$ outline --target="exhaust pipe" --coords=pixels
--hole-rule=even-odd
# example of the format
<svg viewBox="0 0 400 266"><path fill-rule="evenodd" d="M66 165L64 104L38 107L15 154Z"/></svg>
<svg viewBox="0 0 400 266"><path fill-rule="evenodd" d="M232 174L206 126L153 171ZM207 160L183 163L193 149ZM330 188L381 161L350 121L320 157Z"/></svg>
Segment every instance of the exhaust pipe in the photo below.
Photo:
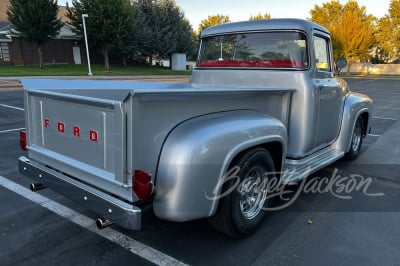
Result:
<svg viewBox="0 0 400 266"><path fill-rule="evenodd" d="M113 222L107 219L102 218L98 218L96 221L96 226L97 224L98 229L103 229L115 223L113 223Z"/></svg>
<svg viewBox="0 0 400 266"><path fill-rule="evenodd" d="M31 183L30 185L30 189L33 193L34 192L47 188L45 186L40 183Z"/></svg>

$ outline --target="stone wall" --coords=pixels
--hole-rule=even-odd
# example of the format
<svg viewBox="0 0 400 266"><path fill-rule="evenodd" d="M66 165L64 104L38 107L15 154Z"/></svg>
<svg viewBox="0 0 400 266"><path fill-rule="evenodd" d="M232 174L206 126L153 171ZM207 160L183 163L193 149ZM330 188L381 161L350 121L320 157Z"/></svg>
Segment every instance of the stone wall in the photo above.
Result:
<svg viewBox="0 0 400 266"><path fill-rule="evenodd" d="M400 64L381 64L361 63L353 63L350 68L350 73L353 74L376 75L400 75ZM342 71L344 74L347 70L348 69L343 69Z"/></svg>

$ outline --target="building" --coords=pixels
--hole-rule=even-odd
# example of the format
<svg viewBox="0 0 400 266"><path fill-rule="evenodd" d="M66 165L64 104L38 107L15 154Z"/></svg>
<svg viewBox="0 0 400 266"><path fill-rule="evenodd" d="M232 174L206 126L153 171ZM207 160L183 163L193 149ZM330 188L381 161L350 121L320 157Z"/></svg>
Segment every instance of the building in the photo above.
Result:
<svg viewBox="0 0 400 266"><path fill-rule="evenodd" d="M0 5L0 65L28 65L39 64L38 50L35 44L23 40L13 26L7 19L7 11L9 4L9 0L1 0ZM66 23L68 20L65 15L67 11L65 7L60 7L58 14L64 24L59 33L56 37L43 45L43 51L45 64L79 64L86 63L86 55L84 43L82 37L73 32L73 27Z"/></svg>

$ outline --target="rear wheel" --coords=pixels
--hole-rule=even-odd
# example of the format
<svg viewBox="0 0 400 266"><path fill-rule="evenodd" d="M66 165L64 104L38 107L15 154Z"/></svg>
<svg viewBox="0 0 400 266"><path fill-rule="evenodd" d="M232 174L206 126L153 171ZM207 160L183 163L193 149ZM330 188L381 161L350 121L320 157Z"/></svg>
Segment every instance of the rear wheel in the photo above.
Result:
<svg viewBox="0 0 400 266"><path fill-rule="evenodd" d="M361 149L363 138L364 121L363 120L361 116L359 116L356 121L353 131L352 136L350 150L345 154L345 158L349 160L352 160L356 158L359 154Z"/></svg>
<svg viewBox="0 0 400 266"><path fill-rule="evenodd" d="M236 174L240 181L237 187L232 187L237 181L233 179L224 184L223 190L221 195L224 195L227 190L234 190L220 200L218 209L216 213L210 220L211 225L217 230L225 234L236 237L246 235L252 233L258 226L264 217L264 206L269 205L269 200L267 200L267 188L268 180L274 176L275 170L273 160L270 154L267 150L261 148L257 148L248 151L233 163L231 167L238 167Z"/></svg>

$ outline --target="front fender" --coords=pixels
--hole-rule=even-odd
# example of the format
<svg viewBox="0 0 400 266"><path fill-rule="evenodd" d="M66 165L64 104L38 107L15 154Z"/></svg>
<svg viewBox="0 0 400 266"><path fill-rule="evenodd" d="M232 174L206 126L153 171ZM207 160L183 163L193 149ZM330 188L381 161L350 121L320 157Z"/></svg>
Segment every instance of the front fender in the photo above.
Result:
<svg viewBox="0 0 400 266"><path fill-rule="evenodd" d="M350 92L345 101L343 113L342 122L340 133L338 138L333 145L334 149L345 152L348 152L350 148L352 135L353 131L357 118L361 115L367 115L367 120L363 122L367 122L365 123L366 132L367 134L371 125L372 113L372 99L368 96L360 93Z"/></svg>
<svg viewBox="0 0 400 266"><path fill-rule="evenodd" d="M184 221L211 216L215 212L218 200L209 198L214 196L213 192L218 182L223 176L232 161L240 152L255 146L271 142L277 142L281 143L284 155L286 150L287 134L285 126L277 119L256 111L246 110L217 113L199 117L189 120L181 124L170 133L163 146L160 157L156 176L155 191L155 197L153 206L155 214L160 218L173 221Z"/></svg>

